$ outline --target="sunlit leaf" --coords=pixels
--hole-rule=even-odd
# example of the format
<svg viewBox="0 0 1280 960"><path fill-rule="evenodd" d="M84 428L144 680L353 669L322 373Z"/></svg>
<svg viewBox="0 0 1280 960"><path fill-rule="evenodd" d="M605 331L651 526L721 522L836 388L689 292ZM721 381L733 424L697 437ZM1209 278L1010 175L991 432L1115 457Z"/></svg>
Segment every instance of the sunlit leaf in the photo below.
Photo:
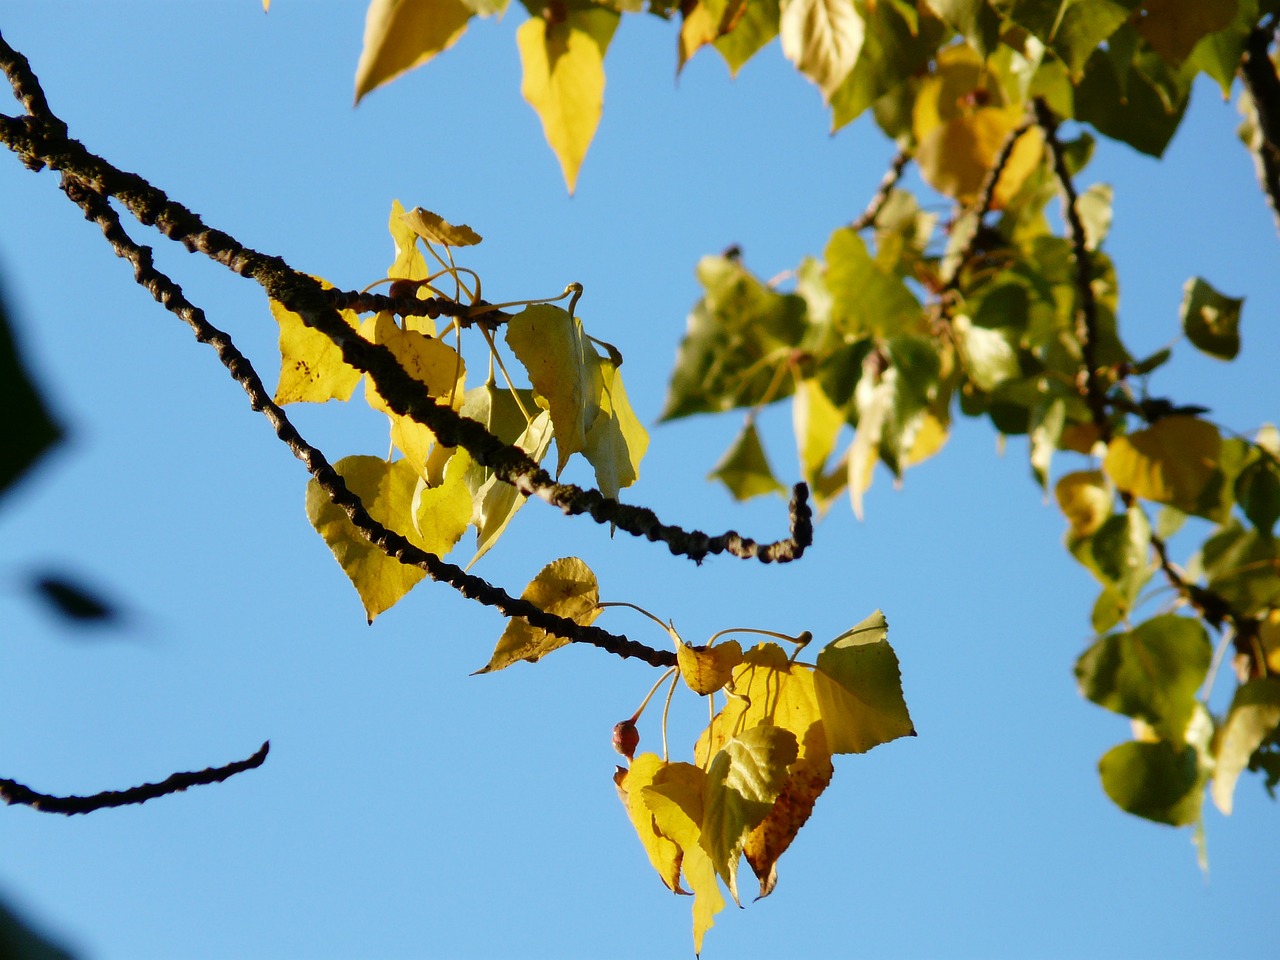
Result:
<svg viewBox="0 0 1280 960"><path fill-rule="evenodd" d="M1020 108L979 107L971 112L945 120L938 126L921 135L916 157L922 176L935 189L964 203L972 201L977 195L1003 146L1025 116ZM1000 209L1020 190L1030 174L1036 170L1042 158L1043 139L1037 128L1021 134L1002 172L993 195L993 209Z"/></svg>
<svg viewBox="0 0 1280 960"><path fill-rule="evenodd" d="M1070 536L1076 538L1089 536L1097 531L1111 514L1114 496L1107 488L1101 471L1089 470L1065 474L1059 479L1055 488L1055 497L1070 526Z"/></svg>
<svg viewBox="0 0 1280 960"><path fill-rule="evenodd" d="M429 486L424 479L419 479L411 506L411 514L414 526L426 550L439 556L444 556L455 546L471 523L473 508L471 495L466 482L467 473L471 465L471 458L465 449L458 448L445 467L442 483L436 486Z"/></svg>
<svg viewBox="0 0 1280 960"><path fill-rule="evenodd" d="M521 93L538 114L547 140L559 162L569 191L573 192L580 167L598 125L602 110L605 79L603 59L619 19L619 13L599 6L568 7L564 19L552 23L536 15L517 28L517 39L523 71Z"/></svg>
<svg viewBox="0 0 1280 960"><path fill-rule="evenodd" d="M344 362L340 349L327 335L306 325L300 316L272 299L269 304L272 315L280 326L279 345L281 356L281 374L274 398L275 402L282 405L295 402L325 402L331 399L348 400L363 374ZM354 330L360 325L359 316L352 310L341 310L338 315ZM320 279L321 286L329 290L333 285Z"/></svg>
<svg viewBox="0 0 1280 960"><path fill-rule="evenodd" d="M1115 438L1109 444L1103 468L1119 488L1141 498L1190 510L1194 508L1199 497L1212 477L1222 446L1220 434L1211 423L1191 417L1178 415L1164 418L1144 430Z"/></svg>
<svg viewBox="0 0 1280 960"><path fill-rule="evenodd" d="M562 558L547 564L522 592L521 597L546 612L558 615L585 626L593 622L600 613L598 587L594 573L579 558ZM502 669L521 660L533 662L570 642L567 638L551 634L519 617L513 617L509 621L488 664L476 673L486 673Z"/></svg>
<svg viewBox="0 0 1280 960"><path fill-rule="evenodd" d="M1114 747L1101 758L1099 768L1103 786L1109 797L1125 811L1147 819L1176 826L1183 826L1195 823L1201 814L1203 781L1199 768L1197 750L1189 745L1177 745L1163 740L1155 742L1128 742Z"/></svg>
<svg viewBox="0 0 1280 960"><path fill-rule="evenodd" d="M1086 249L1096 250L1105 239L1110 228L1112 217L1113 190L1108 184L1093 184L1079 195L1076 206L1084 231Z"/></svg>
<svg viewBox="0 0 1280 960"><path fill-rule="evenodd" d="M730 680L733 668L743 661L742 649L737 641L729 641L710 646L692 646L682 643L677 643L677 662L682 679L697 695L707 695L721 688Z"/></svg>
<svg viewBox="0 0 1280 960"><path fill-rule="evenodd" d="M876 746L904 736L915 736L915 731L902 692L898 660L887 640L887 623L881 611L877 611L828 644L819 652L814 680L816 696L831 753L863 753Z"/></svg>
<svg viewBox="0 0 1280 960"><path fill-rule="evenodd" d="M809 484L811 491L817 486L845 421L844 413L832 403L816 380L804 379L797 385L792 407L794 434L796 438L802 479Z"/></svg>
<svg viewBox="0 0 1280 960"><path fill-rule="evenodd" d="M878 101L882 102L891 93L904 90L911 79L923 69L946 35L946 29L942 22L932 17L909 15L914 12L897 3L879 2L856 5L865 18L865 37L853 68L830 98L833 131L845 126Z"/></svg>
<svg viewBox="0 0 1280 960"><path fill-rule="evenodd" d="M386 275L392 279L422 280L428 277L430 272L417 241L419 235L405 221L405 210L398 199L393 201L389 218L388 229L392 236L395 248L395 257ZM418 332L435 335L434 322L427 317L414 318L431 326Z"/></svg>
<svg viewBox="0 0 1280 960"><path fill-rule="evenodd" d="M355 87L356 102L375 88L424 63L451 46L460 38L473 12L467 5L459 0L371 0L367 11L363 46L356 72Z"/></svg>
<svg viewBox="0 0 1280 960"><path fill-rule="evenodd" d="M714 467L708 478L720 480L738 501L772 493L786 495L787 489L778 481L769 464L753 420L748 420L720 461Z"/></svg>
<svg viewBox="0 0 1280 960"><path fill-rule="evenodd" d="M599 490L606 497L615 498L620 490L635 482L639 475L639 466L649 443L648 434L631 407L618 368L605 359L598 359L593 366L593 390L598 413L586 434L583 454L594 468ZM584 349L594 352L594 348L587 344Z"/></svg>
<svg viewBox="0 0 1280 960"><path fill-rule="evenodd" d="M1237 689L1219 736L1211 795L1216 805L1224 815L1232 813L1235 784L1257 748L1280 727L1280 679L1269 677L1250 681Z"/></svg>
<svg viewBox="0 0 1280 960"><path fill-rule="evenodd" d="M891 269L886 269L871 256L862 237L851 228L840 228L831 235L824 254L827 266L825 281L832 298L831 312L832 320L845 333L856 336L872 334L882 337L889 337L901 332L920 317L921 309L919 302L899 276Z"/></svg>
<svg viewBox="0 0 1280 960"><path fill-rule="evenodd" d="M369 621L392 606L426 575L422 569L400 563L366 540L356 529L342 509L333 504L328 495L314 479L307 484L306 509L308 519L320 534L357 590ZM412 503L419 476L417 470L405 460L389 462L377 457L351 456L338 461L334 467L352 493L360 498L365 509L374 520L402 535L420 548L430 549L412 525Z"/></svg>
<svg viewBox="0 0 1280 960"><path fill-rule="evenodd" d="M479 244L484 239L467 225L453 225L438 215L421 207L416 207L401 217L404 224L417 235L429 241L448 246L461 247Z"/></svg>
<svg viewBox="0 0 1280 960"><path fill-rule="evenodd" d="M1001 14L1026 29L1058 54L1074 74L1078 75L1092 52L1127 20L1138 0L1065 0L1050 2L1043 0L992 0L991 5Z"/></svg>
<svg viewBox="0 0 1280 960"><path fill-rule="evenodd" d="M475 506L473 521L477 528L477 550L467 568L476 563L496 542L527 498L518 492L513 485L503 482L495 475L490 475L473 494ZM524 450L531 458L540 463L547 453L553 436L552 422L548 412L542 411L515 440L514 445Z"/></svg>
<svg viewBox="0 0 1280 960"><path fill-rule="evenodd" d="M731 31L718 37L714 42L715 47L725 60L732 76L736 76L745 63L777 35L780 16L779 0L748 0Z"/></svg>
<svg viewBox="0 0 1280 960"><path fill-rule="evenodd" d="M986 0L927 0L927 4L946 22L969 41L970 45L982 56L986 56L994 50L998 41L1000 29L1000 19Z"/></svg>
<svg viewBox="0 0 1280 960"><path fill-rule="evenodd" d="M620 796L648 857L663 883L672 891L683 892L680 882L683 846L659 828L652 811L646 803L645 790L653 781L655 776L670 765L653 753L642 753L631 761L629 769L619 767L614 779Z"/></svg>
<svg viewBox="0 0 1280 960"><path fill-rule="evenodd" d="M1147 621L1131 631L1109 635L1100 639L1078 659L1075 670L1081 693L1092 701L1121 714L1143 720L1171 742L1182 743L1196 704L1196 694L1206 675L1212 654L1212 646L1202 624L1196 620L1167 613Z"/></svg>
<svg viewBox="0 0 1280 960"><path fill-rule="evenodd" d="M699 0L696 4L682 6L682 21L678 46L677 72L681 71L684 65L698 50L731 32L748 7L748 0Z"/></svg>
<svg viewBox="0 0 1280 960"><path fill-rule="evenodd" d="M1184 332L1193 344L1208 355L1224 360L1232 360L1240 351L1239 325L1243 299L1223 295L1199 277L1186 281L1181 309L1181 321Z"/></svg>
<svg viewBox="0 0 1280 960"><path fill-rule="evenodd" d="M986 392L991 392L1002 382L1022 375L1015 343L1016 334L1006 330L991 329L975 325L967 315L960 314L952 319L952 326L964 365L965 371L975 386Z"/></svg>
<svg viewBox="0 0 1280 960"><path fill-rule="evenodd" d="M795 64L796 68L818 86L826 103L853 68L863 44L865 30L864 23L851 0L782 0L779 30L783 54Z"/></svg>

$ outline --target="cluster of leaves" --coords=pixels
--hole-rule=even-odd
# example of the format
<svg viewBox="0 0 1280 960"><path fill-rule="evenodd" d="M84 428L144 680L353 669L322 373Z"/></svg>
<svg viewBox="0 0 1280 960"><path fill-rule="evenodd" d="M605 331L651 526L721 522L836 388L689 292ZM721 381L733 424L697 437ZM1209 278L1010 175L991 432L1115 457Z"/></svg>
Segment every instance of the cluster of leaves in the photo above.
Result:
<svg viewBox="0 0 1280 960"><path fill-rule="evenodd" d="M672 892L693 895L693 938L698 953L715 914L725 907L720 882L738 903L738 868L744 856L759 882L759 897L769 896L777 883L777 862L806 822L834 774L832 755L858 753L915 732L903 695L897 658L887 640L887 620L879 610L822 648L811 665L797 658L812 636L780 637L797 645L791 656L777 643L764 642L744 651L737 640L714 642L725 634L770 633L745 629L724 631L703 646L686 645L671 624L661 624L675 641L678 663L660 678L637 712L615 728L615 746L628 758L629 767L619 767L614 778L620 798L659 877ZM661 753L634 754L640 738L635 726L650 699L670 674L672 682L668 703L678 681L709 701L710 723L695 744L692 763L669 760L664 710ZM563 558L547 565L522 594L541 608L587 625L609 606L632 606L624 603L600 603L596 575L578 558ZM502 669L522 660L534 662L568 642L515 618L503 633L484 672ZM715 711L716 693L725 694L724 707Z"/></svg>
<svg viewBox="0 0 1280 960"><path fill-rule="evenodd" d="M484 426L493 437L520 448L540 464L555 440L558 473L578 453L592 465L600 492L610 498L635 481L649 438L631 408L618 370L622 357L607 343L603 357L572 311L582 288L572 284L563 296L573 296L569 311L547 302L522 303L524 310L509 317L480 299L480 279L454 262L451 249L476 244L482 239L466 226L455 226L420 207L406 213L397 200L388 221L396 252L387 277L394 294L415 299L468 297L469 309L451 322L460 342L463 325L479 328L490 350L487 380L468 389L461 351L445 343L434 319L423 314L398 317L386 309L361 321L354 309L340 312L353 334L388 348L429 398ZM364 391L369 405L389 417L391 453L385 457L354 455L340 460L334 467L377 523L403 533L413 545L440 558L450 552L470 526L477 531L473 563L492 547L528 497L458 448L438 443L431 430L411 417L393 412L370 379ZM404 565L368 541L314 479L307 488L307 515L357 589L369 621L394 604L426 575L420 568ZM281 374L275 397L278 404L350 399L363 375L344 361L340 348L326 335L306 325L300 316L273 300L270 308L280 327ZM505 325L505 343L528 374L530 387L511 383L492 331ZM439 269L430 271L422 247L435 256ZM495 362L506 383L496 381Z"/></svg>

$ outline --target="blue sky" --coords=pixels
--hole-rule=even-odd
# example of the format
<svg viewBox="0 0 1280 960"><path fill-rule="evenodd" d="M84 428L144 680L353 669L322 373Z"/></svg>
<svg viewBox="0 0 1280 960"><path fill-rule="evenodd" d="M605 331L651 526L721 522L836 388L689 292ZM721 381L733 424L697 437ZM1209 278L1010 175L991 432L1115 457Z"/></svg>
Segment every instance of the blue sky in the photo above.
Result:
<svg viewBox="0 0 1280 960"><path fill-rule="evenodd" d="M671 897L653 874L613 791L610 733L653 682L649 668L582 648L480 678L502 618L428 582L368 628L355 594L302 512L306 475L205 347L147 296L55 184L0 156L0 272L27 354L71 435L0 509L0 730L0 774L49 792L92 793L246 756L270 738L267 764L224 785L72 820L10 807L0 812L0 894L85 957L661 957L690 955L689 900ZM1033 485L1020 439L1000 456L989 424L961 421L943 454L909 473L901 492L879 475L860 524L838 503L802 563L772 568L718 557L700 566L533 503L476 571L516 592L552 558L579 555L598 572L604 598L641 603L698 641L725 627L748 625L830 639L877 608L885 610L919 737L838 761L834 782L780 867L779 889L766 901L722 912L704 947L705 957L1264 957L1274 950L1267 927L1280 849L1273 804L1253 778L1241 782L1232 818L1208 811L1209 878L1199 872L1187 834L1125 816L1100 791L1096 759L1129 735L1127 723L1078 697L1070 667L1087 640L1093 584L1060 547L1064 521ZM350 289L382 277L392 253L385 220L393 198L472 225L487 239L468 259L494 300L551 294L578 280L587 329L623 349L628 392L642 420L656 418L687 311L697 297L696 258L738 242L751 269L767 278L821 252L829 232L861 212L893 150L864 118L832 138L818 94L770 46L732 82L716 54L702 52L674 83L674 28L629 17L609 50L605 116L572 198L520 92L514 32L522 13L478 25L441 59L350 107L364 3L278 1L266 17L256 2L6 3L0 32L31 59L54 108L89 149L141 174L246 243ZM1235 130L1236 111L1207 83L1161 164L1103 143L1085 177L1115 185L1116 217L1107 247L1120 270L1122 330L1139 356L1175 338L1182 283L1196 274L1245 302L1243 356L1230 366L1199 357L1184 343L1153 386L1243 431L1277 418L1276 233ZM771 539L785 532L785 505L772 498L739 505L703 479L742 422L733 415L655 427L640 481L625 494L677 523ZM132 226L186 291L274 383L276 329L258 287ZM128 623L112 634L69 634L20 589L24 570L64 566L122 602ZM379 416L332 405L291 411L303 432L333 458L386 449ZM786 407L761 419L775 467L788 483L797 474ZM673 708L672 751L689 751L705 709L689 695ZM639 617L613 610L601 624L659 645L665 637Z"/></svg>

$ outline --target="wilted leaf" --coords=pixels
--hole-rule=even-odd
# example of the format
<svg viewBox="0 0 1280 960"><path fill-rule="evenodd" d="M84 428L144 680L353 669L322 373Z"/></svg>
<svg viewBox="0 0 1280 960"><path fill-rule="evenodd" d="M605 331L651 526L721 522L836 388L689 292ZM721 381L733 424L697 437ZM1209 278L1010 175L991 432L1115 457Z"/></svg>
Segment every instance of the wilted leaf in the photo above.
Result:
<svg viewBox="0 0 1280 960"><path fill-rule="evenodd" d="M326 334L305 325L301 317L272 299L269 304L272 315L280 325L279 346L282 360L280 378L273 400L280 405L296 402L325 402L331 399L348 400L363 374L344 362L340 349ZM338 315L354 330L359 327L359 316L352 310L341 310ZM333 285L317 277L324 289L331 289Z"/></svg>
<svg viewBox="0 0 1280 960"><path fill-rule="evenodd" d="M865 24L851 0L781 0L779 31L784 55L795 64L796 68L818 86L826 103L853 68L864 41Z"/></svg>
<svg viewBox="0 0 1280 960"><path fill-rule="evenodd" d="M363 46L356 72L355 87L356 102L373 89L426 62L455 43L463 33L473 11L460 0L372 0L367 11Z"/></svg>
<svg viewBox="0 0 1280 960"><path fill-rule="evenodd" d="M1104 789L1113 802L1129 813L1151 820L1176 826L1185 826L1196 822L1200 818L1202 802L1201 789L1203 781L1200 773L1196 748L1189 745L1177 745L1162 740L1154 742L1128 742L1114 747L1100 759L1099 769Z"/></svg>
<svg viewBox="0 0 1280 960"><path fill-rule="evenodd" d="M670 765L653 753L643 753L632 760L629 769L619 767L615 777L615 784L629 816L652 865L665 885L672 891L684 892L680 884L682 857L682 846L658 828L643 792L653 782L654 777Z"/></svg>
<svg viewBox="0 0 1280 960"><path fill-rule="evenodd" d="M481 236L465 224L455 226L436 214L421 207L417 207L402 216L403 222L417 235L429 241L448 246L462 247L479 244L482 240Z"/></svg>
<svg viewBox="0 0 1280 960"><path fill-rule="evenodd" d="M1191 417L1178 415L1164 418L1144 430L1113 439L1109 444L1103 467L1117 487L1141 498L1178 507L1185 510L1193 510L1199 497L1214 474L1222 444L1217 428L1208 422Z"/></svg>
<svg viewBox="0 0 1280 960"><path fill-rule="evenodd" d="M729 641L711 646L692 646L682 643L677 643L677 658L680 674L689 688L699 695L708 695L721 688L729 681L733 670L743 659L741 647L737 641Z"/></svg>
<svg viewBox="0 0 1280 960"><path fill-rule="evenodd" d="M584 626L593 622L600 613L598 587L594 573L579 558L563 558L547 564L522 593L521 597L546 612L566 618ZM520 660L535 661L570 642L567 638L551 634L519 617L510 619L488 664L476 673L485 673L502 669Z"/></svg>
<svg viewBox="0 0 1280 960"><path fill-rule="evenodd" d="M719 479L737 500L742 501L757 496L772 493L779 493L785 496L787 491L772 472L753 420L748 420L730 447L713 469L707 479Z"/></svg>
<svg viewBox="0 0 1280 960"><path fill-rule="evenodd" d="M403 564L388 556L361 535L341 508L337 507L314 479L307 484L306 509L308 518L330 548L338 562L357 590L370 623L379 614L392 606L426 575L420 568ZM412 502L419 474L407 460L388 462L379 457L351 456L338 461L334 467L351 491L361 499L365 509L373 519L424 549L428 549L412 525Z"/></svg>
<svg viewBox="0 0 1280 960"><path fill-rule="evenodd" d="M599 6L568 7L565 19L552 23L536 15L517 28L517 38L523 70L522 95L538 114L547 140L559 162L569 191L573 193L579 169L598 125L602 111L605 82L603 59L619 19L619 13Z"/></svg>
<svg viewBox="0 0 1280 960"><path fill-rule="evenodd" d="M1234 790L1239 776L1248 765L1251 757L1261 744L1275 732L1280 723L1280 681L1274 677L1251 680L1237 689L1219 736L1211 795L1216 805L1223 814L1229 815L1232 811Z"/></svg>
<svg viewBox="0 0 1280 960"><path fill-rule="evenodd" d="M1243 299L1224 296L1199 277L1186 281L1181 309L1181 322L1188 339L1203 352L1218 359L1231 360L1240 352L1239 325Z"/></svg>
<svg viewBox="0 0 1280 960"><path fill-rule="evenodd" d="M830 753L863 753L876 746L904 736L914 736L915 732L902 691L898 660L887 640L887 621L879 610L825 646L818 654L814 686Z"/></svg>
<svg viewBox="0 0 1280 960"><path fill-rule="evenodd" d="M1109 635L1100 639L1078 659L1075 670L1081 693L1090 700L1118 713L1144 721L1171 742L1182 743L1186 736L1187 726L1197 704L1196 694L1206 675L1212 654L1212 647L1203 625L1197 620L1166 613L1147 621L1131 631Z"/></svg>

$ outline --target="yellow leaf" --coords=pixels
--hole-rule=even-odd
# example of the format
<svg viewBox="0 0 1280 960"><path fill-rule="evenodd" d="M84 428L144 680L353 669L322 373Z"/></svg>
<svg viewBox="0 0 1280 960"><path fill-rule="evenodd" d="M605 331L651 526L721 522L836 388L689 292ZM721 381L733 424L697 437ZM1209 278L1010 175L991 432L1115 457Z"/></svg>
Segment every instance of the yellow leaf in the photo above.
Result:
<svg viewBox="0 0 1280 960"><path fill-rule="evenodd" d="M421 250L417 244L418 234L404 222L405 213L398 198L392 204L388 225L395 247L395 257L386 275L391 279L425 280L430 273ZM418 332L434 335L435 331L434 324L428 317L413 319L427 322L431 326Z"/></svg>
<svg viewBox="0 0 1280 960"><path fill-rule="evenodd" d="M1208 422L1187 416L1172 416L1161 419L1147 429L1114 438L1109 444L1103 467L1118 488L1137 497L1189 510L1194 508L1199 497L1214 474L1221 449L1221 438L1217 428Z"/></svg>
<svg viewBox="0 0 1280 960"><path fill-rule="evenodd" d="M832 403L816 380L804 379L797 385L792 405L793 423L802 478L814 489L818 486L827 461L835 447L838 435L845 422L844 413Z"/></svg>
<svg viewBox="0 0 1280 960"><path fill-rule="evenodd" d="M707 695L723 687L730 679L733 668L742 661L742 649L736 640L711 646L693 646L677 642L677 660L681 676L689 687L699 695Z"/></svg>
<svg viewBox="0 0 1280 960"><path fill-rule="evenodd" d="M810 816L817 798L830 783L834 770L829 756L821 752L797 760L790 769L788 780L766 818L748 836L744 845L743 853L759 881L759 899L772 894L777 882L777 862Z"/></svg>
<svg viewBox="0 0 1280 960"><path fill-rule="evenodd" d="M782 0L779 27L781 45L785 56L795 64L796 68L818 86L826 103L853 69L864 42L865 25L852 0Z"/></svg>
<svg viewBox="0 0 1280 960"><path fill-rule="evenodd" d="M629 486L638 479L638 468L649 442L648 434L630 406L619 371L612 363L595 355L593 347L588 344L584 348L596 357L593 372L593 383L599 412L586 434L583 454L594 467L599 489L605 497L615 498L621 488Z"/></svg>
<svg viewBox="0 0 1280 960"><path fill-rule="evenodd" d="M564 617L584 626L593 622L599 614L597 581L593 572L579 558L563 558L546 565L520 596L546 612ZM550 634L517 616L509 621L488 664L476 673L485 673L502 669L520 660L533 662L570 642L567 638Z"/></svg>
<svg viewBox="0 0 1280 960"><path fill-rule="evenodd" d="M678 59L677 72L682 71L683 67L698 50L730 32L745 13L748 0L700 0L691 7L682 6L682 22L678 45Z"/></svg>
<svg viewBox="0 0 1280 960"><path fill-rule="evenodd" d="M475 493L473 499L476 506L472 516L477 528L477 551L468 565L469 570L495 543L527 498L516 491L515 487L502 481L496 476L490 476ZM514 442L539 464L545 456L553 435L549 412L543 410Z"/></svg>
<svg viewBox="0 0 1280 960"><path fill-rule="evenodd" d="M1005 108L983 107L945 121L920 139L916 155L922 177L935 189L965 204L975 199L1006 140L1023 118L1022 109L1015 107ZM1021 134L1002 172L994 193L992 209L999 209L1015 195L1039 164L1043 153L1043 137L1037 127Z"/></svg>
<svg viewBox="0 0 1280 960"><path fill-rule="evenodd" d="M331 399L348 400L362 374L344 362L339 348L326 334L305 325L301 317L273 300L269 304L272 315L280 326L279 345L282 361L280 378L274 399L280 405L296 402L325 402ZM354 311L343 310L338 313L353 330L359 326L359 317ZM331 289L333 285L316 277L325 289Z"/></svg>
<svg viewBox="0 0 1280 960"><path fill-rule="evenodd" d="M879 610L825 646L818 654L814 679L815 694L826 735L827 749L832 753L863 753L876 746L904 736L915 736L915 730L902 692L898 660L887 640L887 622Z"/></svg>
<svg viewBox="0 0 1280 960"><path fill-rule="evenodd" d="M675 842L682 852L681 869L695 899L693 906L693 929L695 954L700 953L704 935L714 922L714 915L725 907L712 861L702 846L701 841L704 812L703 795L706 777L702 768L686 763L667 763L655 774L651 784L642 790L645 806L652 812L654 825L660 833Z"/></svg>
<svg viewBox="0 0 1280 960"><path fill-rule="evenodd" d="M523 70L522 95L538 114L547 140L559 162L569 191L573 193L579 169L598 125L602 111L605 82L603 59L619 19L619 13L599 6L569 8L564 19L554 23L535 16L521 25L516 34Z"/></svg>
<svg viewBox="0 0 1280 960"><path fill-rule="evenodd" d="M598 358L586 340L581 321L564 310L547 303L528 307L507 323L506 342L525 368L535 390L547 400L555 437L558 457L557 474L562 470L571 455L586 449L588 432L600 412L595 381Z"/></svg>
<svg viewBox="0 0 1280 960"><path fill-rule="evenodd" d="M402 564L368 542L354 527L344 511L335 505L314 479L307 484L306 509L308 519L320 534L359 593L369 622L395 603L426 575L422 569ZM374 520L399 533L423 549L430 549L413 527L411 510L418 474L406 460L388 462L379 457L354 456L341 459L334 467Z"/></svg>
<svg viewBox="0 0 1280 960"><path fill-rule="evenodd" d="M465 366L455 350L441 341L412 330L404 330L395 321L391 314L384 312L362 325L361 334L367 338L388 348L406 372L424 386L426 395L446 404L451 400L455 408L461 407L464 397ZM370 379L366 384L366 398L373 409L395 416Z"/></svg>
<svg viewBox="0 0 1280 960"><path fill-rule="evenodd" d="M632 759L629 770L619 767L615 777L615 784L629 816L652 865L665 885L672 891L681 892L680 879L682 855L681 846L658 829L654 815L646 803L645 790L662 771L669 765L653 753L644 753Z"/></svg>
<svg viewBox="0 0 1280 960"><path fill-rule="evenodd" d="M926 410L923 414L915 438L907 455L903 460L903 466L914 466L936 455L945 444L949 436L948 424L932 410Z"/></svg>
<svg viewBox="0 0 1280 960"><path fill-rule="evenodd" d="M363 47L356 71L355 94L356 102L375 88L426 62L455 43L463 33L473 11L461 0L372 0L367 10Z"/></svg>
<svg viewBox="0 0 1280 960"><path fill-rule="evenodd" d="M446 465L442 484L430 486L420 477L416 486L411 508L414 526L422 544L432 553L442 557L456 545L470 524L472 515L472 500L465 478L472 461L466 450L458 447Z"/></svg>
<svg viewBox="0 0 1280 960"><path fill-rule="evenodd" d="M415 234L429 241L439 243L443 245L460 247L479 244L482 240L481 236L465 224L455 226L436 214L421 207L416 207L411 211L402 215L402 221Z"/></svg>
<svg viewBox="0 0 1280 960"><path fill-rule="evenodd" d="M1107 488L1101 471L1091 470L1069 473L1061 477L1055 488L1055 495L1060 508L1070 524L1070 537L1074 539L1088 536L1097 531L1112 513L1113 495Z"/></svg>

